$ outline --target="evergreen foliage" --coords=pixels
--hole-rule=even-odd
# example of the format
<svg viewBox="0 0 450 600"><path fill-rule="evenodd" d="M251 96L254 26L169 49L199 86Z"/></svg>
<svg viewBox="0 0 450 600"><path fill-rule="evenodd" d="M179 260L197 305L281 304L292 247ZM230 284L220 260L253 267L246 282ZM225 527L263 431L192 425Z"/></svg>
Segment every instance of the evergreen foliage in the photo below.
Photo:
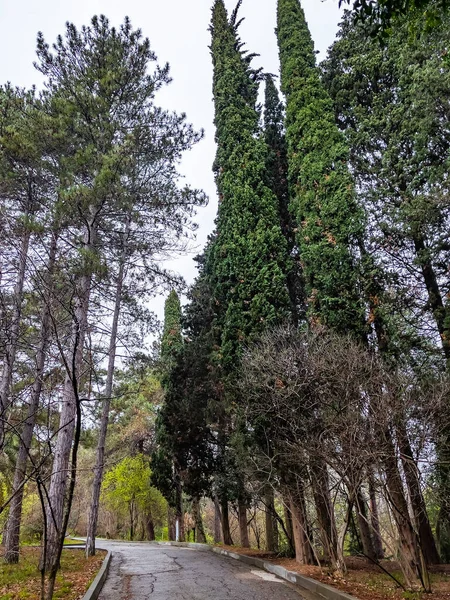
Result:
<svg viewBox="0 0 450 600"><path fill-rule="evenodd" d="M267 327L289 317L289 301L286 278L291 267L287 250L287 244L280 227L277 199L266 183L266 148L264 140L259 134L259 116L256 106L258 73L251 68L251 56L242 51L242 44L237 34L237 10L229 21L223 0L215 0L211 26L212 41L211 50L214 70L213 89L215 108L216 139L218 146L214 168L220 203L217 220L217 236L212 245L208 261L208 272L210 276L217 315L216 325L220 330L221 358L225 371L230 372L239 360L242 344Z"/></svg>
<svg viewBox="0 0 450 600"><path fill-rule="evenodd" d="M352 251L363 231L363 217L356 202L353 182L347 166L348 148L334 121L334 112L331 100L320 80L319 71L315 63L314 47L303 11L298 0L279 0L277 30L281 68L281 86L286 98L286 136L288 145L289 177L292 210L299 224L298 243L306 290L309 320L312 325L325 325L341 332L354 332L359 338L364 334L363 307L358 291L358 267Z"/></svg>

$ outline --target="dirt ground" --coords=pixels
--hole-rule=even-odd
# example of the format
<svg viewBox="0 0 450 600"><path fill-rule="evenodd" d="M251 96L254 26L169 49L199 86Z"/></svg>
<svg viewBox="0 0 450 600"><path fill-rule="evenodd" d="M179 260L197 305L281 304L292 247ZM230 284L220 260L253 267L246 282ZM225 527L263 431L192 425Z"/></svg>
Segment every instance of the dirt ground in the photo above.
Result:
<svg viewBox="0 0 450 600"><path fill-rule="evenodd" d="M25 547L21 549L20 561L18 565L8 565L1 563L3 549L0 545L0 600L40 600L40 574L37 567L39 562L40 548L32 547ZM67 549L63 551L61 562L61 569L57 577L54 598L68 600L77 600L82 598L100 568L107 552L98 551L95 557L86 559L82 550L78 549Z"/></svg>
<svg viewBox="0 0 450 600"><path fill-rule="evenodd" d="M425 594L405 592L386 574L377 566L369 563L364 559L353 557L347 557L346 562L348 571L344 578L337 577L325 567L298 564L294 559L280 558L273 554L253 549L248 549L231 546L220 546L230 551L259 558L278 564L289 570L320 581L337 588L362 600L413 600L419 598L434 600L450 600L450 565L441 565L431 568L432 594ZM385 560L381 562L382 566L397 579L402 580L401 572L397 563Z"/></svg>

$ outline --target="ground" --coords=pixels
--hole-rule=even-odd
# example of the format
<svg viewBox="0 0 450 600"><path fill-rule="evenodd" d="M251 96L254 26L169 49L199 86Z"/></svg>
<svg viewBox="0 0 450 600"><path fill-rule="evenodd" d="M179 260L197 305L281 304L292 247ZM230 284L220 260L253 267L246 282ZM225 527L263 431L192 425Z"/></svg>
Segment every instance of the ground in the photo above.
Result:
<svg viewBox="0 0 450 600"><path fill-rule="evenodd" d="M37 569L40 553L40 548L32 547L23 547L21 551L21 559L19 565L6 565L0 562L0 600L40 600L40 574ZM67 600L77 600L82 597L95 577L105 557L105 552L101 551L94 557L86 559L82 550L78 549L68 549L63 551L61 563L61 569L57 577L55 592L54 596L55 600L63 598ZM0 557L3 553L0 546Z"/></svg>
<svg viewBox="0 0 450 600"><path fill-rule="evenodd" d="M299 590L290 584L264 571L250 567L232 559L223 557L209 551L178 547L153 545L148 543L106 542L102 540L100 545L113 551L113 557L108 577L98 600L291 600L303 600Z"/></svg>
<svg viewBox="0 0 450 600"><path fill-rule="evenodd" d="M404 591L396 585L392 578L385 574L376 565L370 564L364 559L353 557L346 557L348 571L344 578L337 577L324 567L301 565L293 559L283 558L278 558L272 554L251 549L223 546L231 551L261 558L282 566L287 569L317 580L337 588L362 600L410 600L422 596L424 600L450 600L450 565L440 565L432 569L431 577L433 594L412 594ZM384 568L401 581L402 577L398 564L393 561L381 561Z"/></svg>

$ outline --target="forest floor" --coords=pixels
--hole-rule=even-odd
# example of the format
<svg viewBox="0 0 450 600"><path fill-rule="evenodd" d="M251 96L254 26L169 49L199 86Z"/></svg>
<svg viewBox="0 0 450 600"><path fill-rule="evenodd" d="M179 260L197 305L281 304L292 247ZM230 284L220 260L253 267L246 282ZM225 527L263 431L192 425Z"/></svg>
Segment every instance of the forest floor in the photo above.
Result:
<svg viewBox="0 0 450 600"><path fill-rule="evenodd" d="M248 549L232 546L220 546L223 548L236 553L261 558L279 565L289 570L325 583L354 596L362 600L427 600L450 600L450 565L440 565L432 568L430 576L432 584L432 594L425 594L405 592L399 587L391 577L383 572L376 565L370 564L364 559L356 557L347 557L346 562L348 571L343 578L338 577L325 567L298 564L294 559L280 558L273 554L253 549ZM402 577L398 563L384 559L381 563L383 567L397 579L402 581Z"/></svg>
<svg viewBox="0 0 450 600"><path fill-rule="evenodd" d="M61 559L61 568L57 576L54 599L75 600L82 598L99 570L106 555L106 551L98 551L96 556L86 559L83 551L78 549L68 549L63 551ZM40 575L38 568L40 553L40 548L34 547L22 547L19 565L8 565L0 563L0 600L40 600ZM3 549L0 545L0 557Z"/></svg>

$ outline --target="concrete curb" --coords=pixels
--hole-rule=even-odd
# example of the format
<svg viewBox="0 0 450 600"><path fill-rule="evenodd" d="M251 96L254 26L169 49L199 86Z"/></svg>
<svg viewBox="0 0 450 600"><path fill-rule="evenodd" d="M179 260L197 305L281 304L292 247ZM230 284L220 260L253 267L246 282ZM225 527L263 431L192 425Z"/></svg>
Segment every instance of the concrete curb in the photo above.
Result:
<svg viewBox="0 0 450 600"><path fill-rule="evenodd" d="M279 577L291 583L327 600L358 600L357 598L326 584L288 570L283 567L264 560L231 552L218 547L212 547L212 551L218 554L244 562L246 564L262 569Z"/></svg>
<svg viewBox="0 0 450 600"><path fill-rule="evenodd" d="M154 541L152 542L148 542L149 544L163 546L167 545L171 546L188 548L192 548L201 551L210 551L213 549L211 545L200 543L187 542L161 541Z"/></svg>
<svg viewBox="0 0 450 600"><path fill-rule="evenodd" d="M106 556L99 571L96 576L94 580L81 600L97 600L102 588L108 573L109 568L112 557L112 552L108 551Z"/></svg>

